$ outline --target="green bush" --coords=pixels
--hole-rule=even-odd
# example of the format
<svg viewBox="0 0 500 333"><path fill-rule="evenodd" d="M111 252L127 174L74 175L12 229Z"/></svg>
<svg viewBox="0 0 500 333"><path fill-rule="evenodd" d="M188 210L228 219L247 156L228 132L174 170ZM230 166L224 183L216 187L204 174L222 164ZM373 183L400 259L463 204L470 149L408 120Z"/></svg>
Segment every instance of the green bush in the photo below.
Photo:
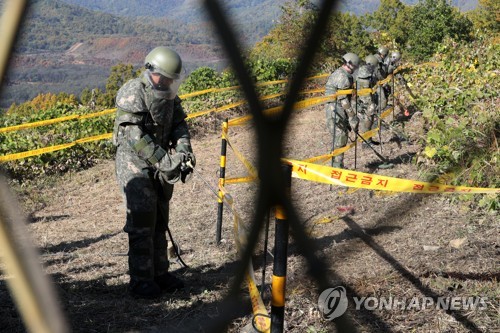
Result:
<svg viewBox="0 0 500 333"><path fill-rule="evenodd" d="M458 44L449 38L441 46L435 57L441 61L437 67L421 67L417 69L413 78L415 90L419 96L416 104L423 112L427 129L425 148L422 152L420 160L430 164L434 172L439 174L452 172L455 176L454 185L498 188L500 184L500 153L497 140L500 132L500 118L496 101L500 90L497 69L500 64L500 46L490 39L480 40L473 43ZM493 196L491 200L483 199L481 204L491 207L498 207L498 198Z"/></svg>
<svg viewBox="0 0 500 333"><path fill-rule="evenodd" d="M69 143L79 139L111 132L113 127L113 115L108 115L84 120L72 120L50 125L0 134L0 155L6 155ZM20 182L36 178L44 174L50 175L73 170L78 170L92 166L98 160L112 157L114 153L114 147L109 140L103 140L81 144L54 152L3 163L3 167L10 177ZM0 117L0 127L6 127L19 124L51 119L72 114L82 114L92 112L88 109L65 105L58 105L52 108L35 112L30 116L24 116L16 114L8 114Z"/></svg>

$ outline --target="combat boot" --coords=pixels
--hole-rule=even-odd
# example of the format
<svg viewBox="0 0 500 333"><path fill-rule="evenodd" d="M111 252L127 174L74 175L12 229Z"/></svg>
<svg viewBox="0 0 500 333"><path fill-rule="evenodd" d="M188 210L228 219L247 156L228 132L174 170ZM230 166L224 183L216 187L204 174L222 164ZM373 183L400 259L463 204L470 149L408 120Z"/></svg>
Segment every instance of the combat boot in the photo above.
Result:
<svg viewBox="0 0 500 333"><path fill-rule="evenodd" d="M156 276L154 280L161 290L168 293L176 291L184 288L184 282L174 275L168 272L165 273L161 275L157 276Z"/></svg>
<svg viewBox="0 0 500 333"><path fill-rule="evenodd" d="M344 155L342 152L342 154L335 156L332 165L332 167L336 168L340 168L343 169L344 167Z"/></svg>
<svg viewBox="0 0 500 333"><path fill-rule="evenodd" d="M129 292L132 296L136 298L140 298L151 299L159 297L161 294L161 290L159 286L156 282L146 280L146 281L134 279L132 278L129 285Z"/></svg>

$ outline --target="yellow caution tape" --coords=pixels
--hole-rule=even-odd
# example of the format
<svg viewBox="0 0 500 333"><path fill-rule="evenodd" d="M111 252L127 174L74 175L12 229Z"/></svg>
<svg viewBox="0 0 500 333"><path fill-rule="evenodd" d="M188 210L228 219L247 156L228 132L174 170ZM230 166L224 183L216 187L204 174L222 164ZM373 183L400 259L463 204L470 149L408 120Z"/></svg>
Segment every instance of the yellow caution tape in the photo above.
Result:
<svg viewBox="0 0 500 333"><path fill-rule="evenodd" d="M318 156L309 158L305 160L305 162L310 163L314 163L318 162L320 163L324 163L330 159L331 158L339 155L354 147L357 144L353 142L343 147L335 149L334 151L328 154ZM366 132L362 134L359 134L366 140L367 140L372 137L378 132L379 128L374 129ZM357 142L362 142L363 140L359 138L358 138Z"/></svg>
<svg viewBox="0 0 500 333"><path fill-rule="evenodd" d="M116 112L116 108L112 108L114 109L108 109L101 111L89 114L80 115L79 118L81 119L85 119L97 117L105 115L112 114Z"/></svg>
<svg viewBox="0 0 500 333"><path fill-rule="evenodd" d="M178 96L182 99L186 99L192 97L198 96L213 92L216 93L216 92L220 92L239 89L242 86L236 85L238 86L234 86L222 88L211 88L199 91L184 94ZM277 80L265 82L258 83L254 86L259 87L278 84L285 83L289 81L288 79L284 79L280 80ZM331 74L321 74L311 77L305 79L308 80L312 80L327 77Z"/></svg>
<svg viewBox="0 0 500 333"><path fill-rule="evenodd" d="M227 135L223 134L222 137L227 140L226 141L237 157L243 164L246 167L252 178L257 178L257 172L255 168L253 166L232 144L228 138Z"/></svg>
<svg viewBox="0 0 500 333"><path fill-rule="evenodd" d="M69 148L75 145L77 143L74 142L53 146L43 148L24 152L5 155L4 156L0 156L0 162L4 162L9 161L25 158L39 155L60 150Z"/></svg>
<svg viewBox="0 0 500 333"><path fill-rule="evenodd" d="M253 267L252 263L250 262L247 269L246 278L249 290L250 297L254 316L253 321L255 326L259 332L270 332L271 321L269 315L258 290L256 285Z"/></svg>
<svg viewBox="0 0 500 333"><path fill-rule="evenodd" d="M68 116L57 118L46 120L29 123L26 123L18 125L1 128L0 129L0 133L4 133L12 131L14 131L31 128L48 125L65 121L76 119L80 116L76 115L71 115L69 116Z"/></svg>
<svg viewBox="0 0 500 333"><path fill-rule="evenodd" d="M0 133L4 133L8 132L15 131L32 128L49 125L66 121L78 119L86 119L100 116L116 112L116 109L108 109L102 111L90 114L82 115L75 115L77 114L56 118L40 121L30 123L26 123L2 128L0 128Z"/></svg>
<svg viewBox="0 0 500 333"><path fill-rule="evenodd" d="M316 97L300 101L294 104L294 110L299 110L327 103L327 102L331 102L335 100L340 91L335 94L327 96ZM241 126L247 123L253 118L252 115L246 115L240 117L229 120L229 126ZM274 114L280 112L283 108L283 106L279 106L271 108L262 111L267 115ZM352 90L347 91L352 93Z"/></svg>
<svg viewBox="0 0 500 333"><path fill-rule="evenodd" d="M74 142L77 144L85 143L89 142L101 140L105 139L109 139L112 137L112 133L107 133L103 134L90 137L84 138L79 139Z"/></svg>
<svg viewBox="0 0 500 333"><path fill-rule="evenodd" d="M231 184L242 183L253 182L257 180L257 178L251 177L240 177L236 178L226 178L225 181L226 184Z"/></svg>
<svg viewBox="0 0 500 333"><path fill-rule="evenodd" d="M247 103L246 102L245 100L240 100L242 101L235 102L221 107L217 107L210 109L202 111L191 113L187 115L187 119L189 119L201 116L209 113L216 112L221 112Z"/></svg>
<svg viewBox="0 0 500 333"><path fill-rule="evenodd" d="M292 177L323 183L335 185L376 190L399 192L422 193L500 193L500 188L481 188L445 185L437 183L432 183L398 178L366 173L314 164L302 161L283 159L284 162L292 165Z"/></svg>
<svg viewBox="0 0 500 333"><path fill-rule="evenodd" d="M69 148L74 146L78 144L105 139L108 139L112 137L112 133L108 133L100 135L79 139L73 142L64 144L47 147L33 150L24 152L11 154L0 156L0 162L10 161L30 157L52 152Z"/></svg>
<svg viewBox="0 0 500 333"><path fill-rule="evenodd" d="M245 277L247 281L254 316L253 321L256 328L261 332L269 332L271 324L270 318L257 287L252 261L250 258ZM231 196L224 187L219 184L219 189L225 199L226 204L228 204L234 216L233 227L234 236L238 252L241 253L243 246L246 242L245 231L241 228L240 217L234 209L234 203Z"/></svg>

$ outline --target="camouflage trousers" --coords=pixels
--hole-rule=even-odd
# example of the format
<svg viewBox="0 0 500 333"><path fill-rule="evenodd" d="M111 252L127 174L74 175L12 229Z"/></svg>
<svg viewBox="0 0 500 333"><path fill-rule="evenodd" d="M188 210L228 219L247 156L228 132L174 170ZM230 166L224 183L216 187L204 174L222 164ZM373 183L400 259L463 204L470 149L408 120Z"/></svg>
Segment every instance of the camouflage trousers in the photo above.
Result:
<svg viewBox="0 0 500 333"><path fill-rule="evenodd" d="M118 147L115 163L115 169L118 183L121 188L126 204L126 220L124 231L128 234L129 244L128 261L130 278L138 280L152 280L154 277L168 272L169 266L167 255L167 244L166 233L169 217L169 204L173 191L173 185L167 184L160 184L159 180L154 178L154 169L150 167L134 153Z"/></svg>
<svg viewBox="0 0 500 333"><path fill-rule="evenodd" d="M360 134L362 134L372 129L374 125L375 113L376 111L374 107L372 112L368 111L370 110L367 103L358 103L358 108L359 128L358 130Z"/></svg>
<svg viewBox="0 0 500 333"><path fill-rule="evenodd" d="M388 104L388 93L384 87L380 85L377 89L377 92L373 95L374 97L374 102L376 105L379 112L379 113L384 111Z"/></svg>
<svg viewBox="0 0 500 333"><path fill-rule="evenodd" d="M333 143L334 149L337 149L346 146L348 141L349 125L348 116L344 110L340 106L335 107L335 103L329 103L326 107L326 121L327 127L330 133L333 137ZM343 153L334 157L334 162L337 167L343 167L344 155Z"/></svg>

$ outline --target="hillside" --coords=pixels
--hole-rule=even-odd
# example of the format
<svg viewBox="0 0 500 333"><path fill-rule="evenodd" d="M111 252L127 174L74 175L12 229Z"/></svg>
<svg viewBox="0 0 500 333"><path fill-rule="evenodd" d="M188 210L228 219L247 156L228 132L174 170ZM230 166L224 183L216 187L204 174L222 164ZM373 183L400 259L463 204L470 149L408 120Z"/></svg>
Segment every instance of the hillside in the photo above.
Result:
<svg viewBox="0 0 500 333"><path fill-rule="evenodd" d="M183 270L175 259L171 268L186 281L187 289L165 296L156 301L135 300L127 295L127 236L122 230L125 216L122 198L114 178L113 161L104 161L92 169L67 175L50 184L21 193L34 243L39 247L45 270L53 279L73 332L208 332L207 326L226 312L220 304L234 275L237 259L237 251L232 232L233 216L225 209L221 245L215 245L216 198L203 179L215 187L218 181L220 135L208 132L193 139L198 172L189 183L176 185L171 206L170 225L175 239L180 245L183 260L191 267ZM399 299L446 297L487 297L486 310L455 309L448 312L430 307L422 310L378 309L358 311L351 302L348 313L360 332L496 332L500 327L498 319L499 276L496 266L499 252L498 223L495 216L477 212L448 195L430 195L349 189L296 179L292 183L292 198L315 249L327 266L331 287L343 285L352 297L395 297ZM293 238L288 251L285 318L288 333L319 332L335 332L330 323L322 317L317 308L319 292L308 273L307 264ZM421 114L416 113L405 120L405 130L410 139L399 147L389 131L383 131L384 154L396 164L394 169L376 170L379 160L369 149L358 150L357 170L418 180L420 171L409 161L420 148L417 142L423 125ZM329 150L331 138L324 125L324 109L320 107L299 112L292 118L284 145L286 157L300 159L323 154ZM3 330L13 333L24 331L19 316L6 289L4 275L0 275L0 314ZM248 225L253 213L256 184L227 185L244 224ZM255 154L253 127L249 125L230 129L229 136L233 145L253 162ZM231 322L228 332L239 332L251 323L250 306L246 286L241 287L242 300L233 307L237 317ZM245 169L229 148L226 175L232 177L245 175ZM262 241L255 251L254 265L259 283L262 273ZM267 259L265 305L270 306L269 286L273 263L270 254ZM354 149L346 155L347 168L354 169ZM274 224L271 220L269 251L273 248Z"/></svg>
<svg viewBox="0 0 500 333"><path fill-rule="evenodd" d="M117 15L134 17L137 16L165 16L175 12L179 17L195 19L201 14L192 10L199 7L199 2L196 0L168 0L164 1L160 0L149 1L147 6L143 6L141 1L135 0L120 1L117 6L117 1L95 0L63 0L64 2ZM259 7L264 10L260 11L266 18L275 14L275 9L288 0L271 1L269 0L221 0L225 5L233 14L242 18L246 16L241 13ZM376 10L380 4L380 0L341 0L340 10L351 12L357 15L362 15ZM451 4L459 8L463 11L472 10L477 6L479 0L452 0ZM245 22L240 23L243 25L250 25L254 18L246 17ZM403 3L412 5L418 2L418 0L402 0ZM318 0L312 0L313 3L318 3Z"/></svg>
<svg viewBox="0 0 500 333"><path fill-rule="evenodd" d="M146 7L142 1L66 0L30 0L22 29L15 47L13 62L8 69L0 97L0 108L8 108L14 101L18 104L31 99L41 93L58 93L62 91L79 95L84 88L98 88L103 89L111 67L119 63L130 63L139 66L148 50L159 44L173 46L182 52L188 72L200 66L208 66L220 69L225 67L224 55L220 51L217 38L213 36L211 24L207 22L199 3L192 0L176 1L149 1ZM286 0L273 1L269 0L225 0L224 4L228 10L242 42L249 48L266 35L280 17L281 6ZM380 1L344 1L339 9L359 14L375 11ZM464 10L475 7L478 0L453 0L453 4ZM410 4L416 1L403 1Z"/></svg>
<svg viewBox="0 0 500 333"><path fill-rule="evenodd" d="M138 66L142 64L144 58L148 51L159 44L173 45L183 54L187 71L199 66L220 63L223 57L209 34L201 38L172 30L176 25L165 19L158 21L151 20L146 22L129 18L125 18L68 5L60 1L36 0L29 3L23 25L16 43L12 62L7 71L0 99L0 108L8 108L13 102L20 103L33 98L40 93L58 93L62 91L79 95L85 87L103 89L111 67L119 63L131 63Z"/></svg>

